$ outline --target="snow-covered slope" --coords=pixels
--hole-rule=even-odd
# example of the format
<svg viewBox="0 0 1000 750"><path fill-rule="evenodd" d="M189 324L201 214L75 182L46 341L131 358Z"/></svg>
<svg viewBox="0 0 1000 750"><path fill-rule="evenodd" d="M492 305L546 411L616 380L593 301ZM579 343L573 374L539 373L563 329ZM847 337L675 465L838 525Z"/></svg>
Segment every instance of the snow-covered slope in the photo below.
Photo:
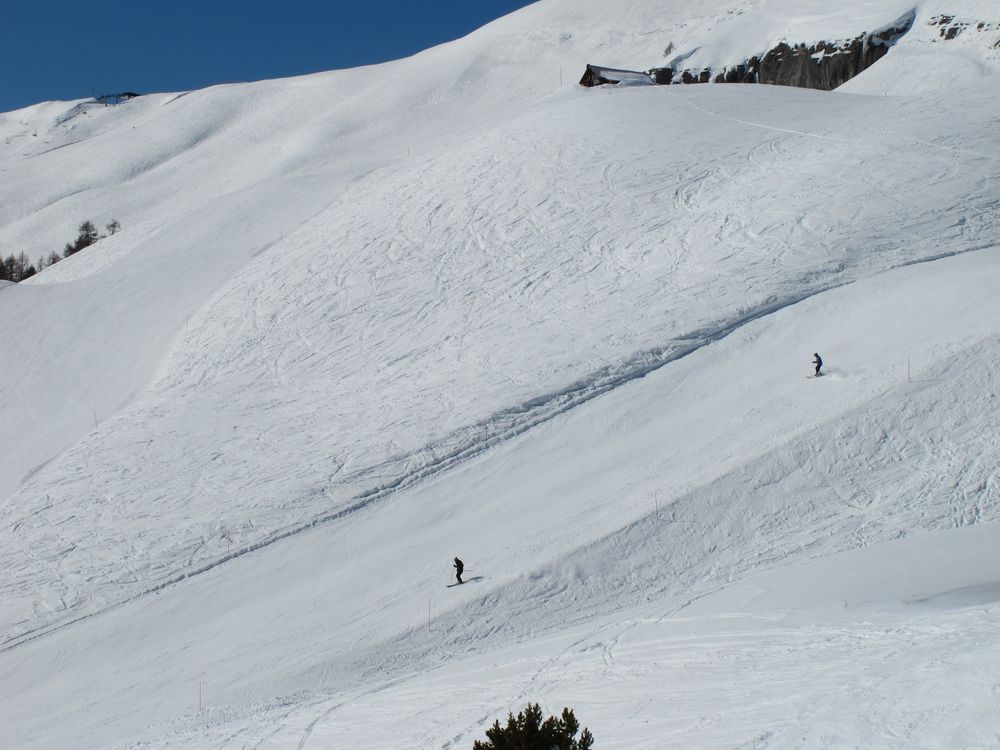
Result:
<svg viewBox="0 0 1000 750"><path fill-rule="evenodd" d="M11 747L144 745L467 747L498 714L529 700L575 705L605 747L796 745L795 725L820 745L987 744L997 739L986 717L1000 664L981 643L996 606L997 542L996 345L1000 336L996 111L1000 97L988 45L964 43L968 70L945 51L912 94L877 72L905 43L848 86L894 98L751 86L583 90L571 85L588 60L650 68L670 42L712 50L808 30L825 39L908 11L892 1L790 11L787 3L539 2L462 40L386 66L137 99L115 108L53 102L0 117L0 246L43 255L70 239L81 220L121 221L124 230L0 295L0 496L1 722L16 727ZM953 675L942 681L963 703L912 690L917 662L895 655L910 640ZM862 586L857 570L959 549L965 557L915 581L904 564ZM918 4L915 23L945 13L988 21L984 3ZM452 555L466 559L472 585L444 590ZM648 697L663 668L694 691ZM817 348L830 366L822 380L803 379ZM847 698L814 705L845 682ZM819 578L829 593L802 591ZM726 684L725 711L712 704Z"/></svg>
<svg viewBox="0 0 1000 750"><path fill-rule="evenodd" d="M747 7L735 7L724 16L712 15L674 26L662 60L654 67L669 67L675 71L711 69L717 73L763 55L782 43L808 46L819 42L838 43L891 28L910 29L892 44L891 54L842 87L843 92L910 95L919 92L974 85L995 87L1000 84L1000 10L989 0L965 0L948 4L912 1L831 4L815 0L772 0Z"/></svg>

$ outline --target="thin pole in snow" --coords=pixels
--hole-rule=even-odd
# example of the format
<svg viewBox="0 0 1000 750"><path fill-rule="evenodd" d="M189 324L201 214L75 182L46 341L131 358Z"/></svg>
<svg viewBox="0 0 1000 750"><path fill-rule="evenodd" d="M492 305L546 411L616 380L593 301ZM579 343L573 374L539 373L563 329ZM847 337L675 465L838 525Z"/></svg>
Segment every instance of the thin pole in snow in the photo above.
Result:
<svg viewBox="0 0 1000 750"><path fill-rule="evenodd" d="M96 410L94 410L93 414L94 418L95 430L96 432L98 429L98 418L97 420Z"/></svg>
<svg viewBox="0 0 1000 750"><path fill-rule="evenodd" d="M200 679L199 684L199 713L201 713L203 709L202 694L203 693L202 686L202 682Z"/></svg>
<svg viewBox="0 0 1000 750"><path fill-rule="evenodd" d="M908 383L912 383L911 376L910 361L910 357L908 357L907 360L907 381Z"/></svg>
<svg viewBox="0 0 1000 750"><path fill-rule="evenodd" d="M564 68L560 67L560 88L564 87L563 86L563 69Z"/></svg>

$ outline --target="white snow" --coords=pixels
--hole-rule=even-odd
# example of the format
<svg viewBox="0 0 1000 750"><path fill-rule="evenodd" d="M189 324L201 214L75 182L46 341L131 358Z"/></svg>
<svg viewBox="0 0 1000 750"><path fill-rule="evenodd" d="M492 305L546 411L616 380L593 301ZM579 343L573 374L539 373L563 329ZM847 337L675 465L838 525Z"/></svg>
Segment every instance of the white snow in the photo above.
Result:
<svg viewBox="0 0 1000 750"><path fill-rule="evenodd" d="M943 90L977 83L993 87L1000 85L1000 46L1000 8L990 0L958 0L949 3L882 0L870 3L851 2L832 4L819 0L771 0L729 10L723 14L711 13L674 26L671 32L671 50L657 66L698 71L708 68L718 71L744 63L753 56L761 56L782 42L791 44L847 41L889 28L900 28L912 21L911 30L893 45L893 53L841 87L845 92L908 95L923 91ZM939 20L943 15L971 25L952 40L943 39Z"/></svg>
<svg viewBox="0 0 1000 750"><path fill-rule="evenodd" d="M999 743L994 697L1000 688L997 361L1000 273L996 65L981 36L936 42L923 20L950 9L920 2L912 37L839 93L727 85L579 89L586 61L645 69L700 42L706 61L794 32L815 40L857 36L914 8L891 2L838 4L630 2L545 0L452 43L388 65L179 94L148 95L115 107L52 102L0 116L0 251L57 252L86 218L123 229L26 282L0 289L0 721L4 747L470 747L493 721L533 700L552 712L571 705L602 748L719 747L985 747ZM878 71L897 57L930 56L919 83ZM991 5L963 0L950 13L988 22ZM453 555L466 560L468 585L446 589ZM814 350L826 360L826 377L807 379Z"/></svg>

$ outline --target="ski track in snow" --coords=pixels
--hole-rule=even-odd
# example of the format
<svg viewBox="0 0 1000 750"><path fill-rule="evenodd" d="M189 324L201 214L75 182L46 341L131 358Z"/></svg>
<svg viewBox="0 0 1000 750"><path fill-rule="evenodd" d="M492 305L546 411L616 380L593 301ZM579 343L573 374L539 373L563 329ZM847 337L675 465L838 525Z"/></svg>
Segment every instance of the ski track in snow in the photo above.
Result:
<svg viewBox="0 0 1000 750"><path fill-rule="evenodd" d="M997 389L995 369L977 367L996 346L995 338L947 359L947 368L922 373L915 383L902 383L878 400L843 416L833 433L826 424L712 485L684 496L655 514L650 511L624 530L569 554L546 575L513 582L473 600L471 609L444 612L434 618L433 631L407 632L396 641L373 644L369 655L352 654L363 666L364 682L375 681L380 686L356 696L367 701L420 679L421 666L451 661L471 640L483 654L512 641L513 634L529 626L534 639L598 617L597 626L589 626L525 675L516 696L538 696L565 684L565 665L580 659L586 642L600 642L603 668L614 674L619 640L629 642L634 619L601 624L611 600L607 592L614 588L616 607L630 607L644 601L671 601L643 606L640 622L676 622L696 603L710 598L752 571L900 537L927 524L949 523L946 515L936 520L926 515L941 508L940 498L960 499L976 486L989 506L985 519L997 517L996 457L1000 446L995 438L965 470L942 470L947 455L967 456L996 422L986 404L967 401L972 394L981 402ZM745 655L736 644L714 647L712 639L701 638L685 647L706 650L702 665L725 656L724 665L751 659L789 638L803 638L802 654L842 635L846 655L867 637L864 624L858 631L838 627L811 633L791 631L749 632ZM318 694L287 719L286 735L311 711L309 729L299 739L305 743L317 729L322 738L326 718L352 703L339 698L326 707ZM966 427L947 440L923 430L932 414L965 414ZM627 571L631 560L657 561L657 550L671 550L668 566L684 565L668 574L658 563L647 572ZM250 713L238 721L254 721L270 737L286 721ZM742 507L727 511L728 500L741 490L754 489ZM621 548L630 550L625 569L605 567ZM914 457L938 469L929 476L912 470ZM893 488L893 498L871 497L871 487ZM890 650L900 637L898 629L883 638ZM882 427L894 420L897 426L891 440ZM489 713L470 725L470 732L488 722ZM866 476L863 487L840 478ZM365 621L381 620L379 612L368 612ZM941 484L956 476L961 478L954 487ZM789 528L805 531L789 539ZM802 539L817 540L803 547ZM574 419L585 419L584 409Z"/></svg>
<svg viewBox="0 0 1000 750"><path fill-rule="evenodd" d="M840 285L834 284L827 288L751 311L734 321L708 330L696 331L663 347L637 354L621 366L603 369L557 392L544 395L478 423L456 431L412 453L336 479L349 486L368 486L353 497L347 506L315 517L209 561L199 560L196 553L205 545L202 539L191 553L184 572L117 602L111 606L59 624L21 633L0 642L0 652L165 589L231 561L322 525L340 520L415 484L455 467L462 462L475 457L608 392L621 387L728 336L749 323ZM909 265L955 256L957 252L902 264ZM135 584L141 582L137 573L124 563ZM39 562L23 545L19 545L23 552ZM80 545L85 554L93 555Z"/></svg>
<svg viewBox="0 0 1000 750"><path fill-rule="evenodd" d="M388 466L384 464L342 478L345 483L364 486L368 477L374 473L380 482L354 496L348 506L314 518L208 562L194 562L204 540L191 552L187 571L115 603L110 607L49 627L24 632L0 642L0 652L124 605L141 597L151 595L238 558L322 525L342 519L416 483L434 476L455 466L616 388L623 386L728 335L749 322L800 301L796 299L774 304L710 332L700 331L661 349L642 353L620 368L607 368L559 392L543 396L452 434L411 454L397 458ZM135 571L129 569L136 583L141 582ZM22 552L40 563L24 546Z"/></svg>
<svg viewBox="0 0 1000 750"><path fill-rule="evenodd" d="M390 493L437 474L601 394L636 379L729 333L757 316L771 312L824 289L832 288L878 269L878 264L900 265L980 249L990 243L976 243L976 238L990 235L992 224L982 219L977 226L965 221L952 241L958 247L934 252L916 245L920 257L898 257L898 239L882 250L878 239L871 243L874 253L846 247L839 259L834 249L820 246L818 269L797 272L770 277L782 264L795 269L795 258L803 246L830 232L830 219L820 214L787 214L792 221L769 209L752 225L729 205L730 196L744 196L761 174L787 170L792 161L791 153L802 147L794 142L765 136L747 151L743 168L734 171L732 160L722 160L707 172L692 162L690 174L682 175L679 207L685 212L669 226L681 229L677 252L666 255L664 268L653 270L655 280L666 282L668 291L657 296L672 302L664 311L649 317L658 328L658 320L686 307L696 312L704 304L697 299L701 289L725 289L721 277L712 274L702 257L706 248L716 248L719 262L727 259L726 246L740 247L739 267L755 275L744 276L742 283L758 289L765 302L739 304L728 321L704 325L673 336L668 343L621 356L617 363L603 366L565 385L524 400L516 407L495 409L491 416L475 418L467 403L452 415L442 410L442 437L410 435L401 443L402 432L381 447L372 444L374 455L381 451L384 457L377 461L372 453L360 460L349 456L326 455L327 481L320 480L316 473L323 466L315 461L301 477L299 489L283 480L288 489L270 491L295 493L280 504L302 506L298 521L290 523L288 515L265 522L263 527L249 520L223 521L226 554L219 554L219 538L206 548L204 542L211 529L201 529L195 539L181 540L179 548L188 559L187 564L168 563L167 568L151 576L125 564L121 566L130 579L145 579L146 584L124 597L117 593L104 600L110 605L174 583L309 528L341 518ZM592 252L595 265L588 269L588 255L580 255L579 245L564 240L558 243L565 248L537 278L496 277L498 283L483 285L462 315L480 327L502 329L503 319L497 317L498 303L504 304L504 289L518 288L518 296L510 299L526 305L527 314L538 308L540 320L562 314L558 306L566 291L550 299L547 290L552 273L578 278L589 294L606 297L625 281L647 271L649 249L643 247L644 239L662 230L662 219L655 210L663 177L649 171L651 166L639 161L639 170L622 171L624 155L593 166L594 187L608 196L601 209L638 225L640 234L627 244L605 237L598 225L566 223L582 211L593 212L595 207L584 207L582 194L571 194L558 182L543 180L546 190L536 192L546 197L536 202L526 200L531 193L520 190L511 195L511 208L498 211L491 206L503 206L497 196L465 206L461 199L449 203L448 210L460 218L441 217L445 204L439 197L407 193L408 176L365 190L363 182L357 184L351 200L358 202L369 196L375 210L370 214L358 212L341 217L339 204L328 209L327 215L345 228L336 230L349 236L359 234L368 254L385 252L396 264L418 264L430 269L428 295L411 314L392 323L387 336L381 324L379 339L370 336L378 316L370 314L374 301L393 293L393 287L376 267L363 265L364 256L346 255L338 263L331 266L331 256L315 253L321 233L308 230L291 238L293 252L304 257L316 291L304 294L307 315L314 308L320 316L309 329L316 329L319 321L329 320L328 303L321 302L322 280L333 277L343 293L337 301L338 314L361 322L354 330L344 325L341 329L346 335L344 354L379 357L384 350L389 373L407 361L419 364L435 351L432 347L418 353L402 351L394 355L393 330L401 324L434 330L454 314L453 290L460 290L458 279L452 280L456 270L469 265L468 253L458 254L458 248L468 248L474 255L487 253L480 266L472 265L469 270L477 276L483 273L511 273L518 267L496 256L495 246L515 255L533 247L544 247L553 233L568 232ZM339 355L326 336L321 349L317 344L318 330L309 331L274 302L286 294L286 285L251 272L242 286L239 282L222 295L216 304L224 318L239 321L236 333L230 328L223 334L228 341L246 341L240 348L211 354L212 362L203 358L181 363L181 369L163 381L162 391L197 386L212 389L240 373L259 372L257 379L269 382L274 394L273 408L284 414L296 402L281 393L288 390L291 376L301 390L304 377L315 382L317 397L327 385L318 378L317 363ZM239 431L228 440L211 437L213 444L232 447L220 452L217 447L209 455L210 461L231 456L248 466L249 472L242 484L250 494L260 496L269 480L252 467L259 450L288 442L287 430L282 429L271 438L266 430L249 437ZM457 338L446 345L460 363L478 350L472 337L483 335L470 328L459 329ZM225 484L221 481L205 484L204 469L193 473L202 477L193 486L170 491L174 496L196 498L217 495ZM160 419L178 409L170 403L183 402L184 396L171 395L135 422L136 429L149 430L149 418ZM502 400L505 392L522 392L531 389L536 377L523 378L504 386L505 377L498 381L485 404ZM379 204L391 196L397 207L396 232L386 237L373 217L386 215ZM929 171L928 180L948 182L960 178L960 172L953 164L934 174L937 163L923 157L921 169ZM566 363L543 376L546 381L556 381L580 353L569 350L557 355ZM726 206L713 234L706 235L703 228L714 226L705 220L705 211L720 203ZM244 404L241 415L234 414L234 420L243 421L253 412L267 411L273 405L258 400ZM878 142L857 145L866 164L877 154L886 155L886 147ZM285 422L315 430L315 417L304 414L281 418ZM976 207L976 197L967 209L974 217L988 217L996 199ZM722 133L730 133L726 124L734 118L720 118L701 105L692 103L695 111L721 121ZM474 150L473 163L480 153L489 154L490 163L496 165L495 149L487 146ZM496 137L516 149L524 139L519 135L512 143L504 130L498 131ZM537 182L539 175L524 174L509 184L513 186ZM143 460L162 460L149 453L149 443L137 435L130 440L143 442ZM193 349L210 355L212 344L195 339ZM421 216L423 239L419 238L409 217ZM552 168L554 175L568 157L561 149ZM581 177L581 192L589 189L590 165ZM30 633L26 631L8 636L5 643L16 643ZM693 272L703 279L692 285L679 282ZM502 235L485 234L479 227L501 227ZM119 431L130 426L118 419L107 428ZM454 160L450 159L432 168L445 173ZM509 370L509 364L493 369L493 379ZM630 334L614 345L619 351L629 344ZM810 186L820 200L824 200L824 187ZM764 236L771 256L756 247ZM365 239L365 235L378 230L383 239ZM60 600L77 600L71 592L63 591ZM372 377L384 383L386 373L372 372ZM448 426L448 422L462 421L473 416L464 426ZM801 173L803 181L814 181L815 173ZM522 255L524 264L534 263L533 255ZM193 333L200 338L201 323L196 321ZM90 494L97 490L96 479L90 479ZM685 98L673 93L666 104ZM74 480L67 476L63 482L70 490ZM273 504L273 493L271 499L260 498L259 503ZM488 189L495 193L497 183L489 182ZM470 363L477 371L481 366L474 358ZM164 491L161 480L156 481L158 493ZM203 319L220 314L206 311ZM468 161L468 154L460 153L459 160ZM648 338L651 332L640 332L640 338ZM44 632L44 627L32 629L32 633ZM948 151L949 164L956 153ZM725 93L722 100L728 100L733 94ZM597 100L602 107L611 101ZM828 139L839 144L847 140ZM580 369L579 360L571 368ZM485 191L488 183L479 181ZM848 176L840 178L846 186ZM623 91L618 96L636 93ZM789 137L802 138L799 132ZM927 222L926 210L921 220ZM615 279L613 288L607 282Z"/></svg>

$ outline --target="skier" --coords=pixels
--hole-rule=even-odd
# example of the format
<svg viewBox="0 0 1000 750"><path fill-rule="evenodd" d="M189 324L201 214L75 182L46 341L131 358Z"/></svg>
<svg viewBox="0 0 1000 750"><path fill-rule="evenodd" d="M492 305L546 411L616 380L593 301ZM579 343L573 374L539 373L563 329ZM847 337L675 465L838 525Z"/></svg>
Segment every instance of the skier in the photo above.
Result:
<svg viewBox="0 0 1000 750"><path fill-rule="evenodd" d="M821 370L823 363L822 359L818 353L814 353L814 358L813 362L815 366L815 377L821 376Z"/></svg>
<svg viewBox="0 0 1000 750"><path fill-rule="evenodd" d="M455 557L454 560L454 566L456 570L456 576L458 585L463 583L462 577L462 573L464 569L464 564L459 558Z"/></svg>

